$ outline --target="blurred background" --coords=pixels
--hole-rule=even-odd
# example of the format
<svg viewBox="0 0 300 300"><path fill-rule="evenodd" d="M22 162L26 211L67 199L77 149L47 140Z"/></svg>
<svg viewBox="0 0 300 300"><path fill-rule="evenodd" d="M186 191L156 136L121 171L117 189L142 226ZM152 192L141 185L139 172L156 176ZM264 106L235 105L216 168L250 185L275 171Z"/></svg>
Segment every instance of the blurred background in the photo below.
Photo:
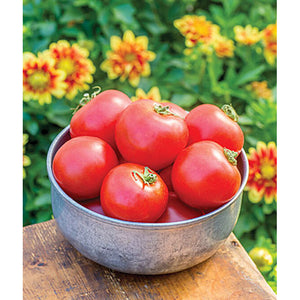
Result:
<svg viewBox="0 0 300 300"><path fill-rule="evenodd" d="M52 219L50 187L46 169L46 155L51 142L61 129L69 124L73 110L86 93L91 94L99 90L118 89L127 94L133 101L145 97L158 101L171 101L188 110L202 103L212 103L220 107L225 103L233 105L239 115L239 123L245 134L245 150L248 156L250 169L249 179L243 197L241 213L234 232L258 267L272 288L276 291L277 276L276 237L277 195L276 69L277 43L276 0L218 0L212 1L176 0L101 0L23 0L23 203L23 226Z"/></svg>

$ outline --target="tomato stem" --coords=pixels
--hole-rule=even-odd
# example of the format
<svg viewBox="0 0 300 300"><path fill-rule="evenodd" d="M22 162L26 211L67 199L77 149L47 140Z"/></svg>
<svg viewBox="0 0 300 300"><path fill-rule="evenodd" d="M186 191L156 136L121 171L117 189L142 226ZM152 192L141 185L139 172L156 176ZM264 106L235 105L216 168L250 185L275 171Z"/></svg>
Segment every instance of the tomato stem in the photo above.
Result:
<svg viewBox="0 0 300 300"><path fill-rule="evenodd" d="M223 108L221 108L226 115L236 122L238 121L238 115L235 110L231 104L226 104L221 107Z"/></svg>
<svg viewBox="0 0 300 300"><path fill-rule="evenodd" d="M133 171L133 175L136 180L138 180L137 176L141 178L144 183L145 184L149 185L156 182L157 178L157 175L148 171L151 170L147 167L145 167L144 170L143 174L137 171Z"/></svg>
<svg viewBox="0 0 300 300"><path fill-rule="evenodd" d="M238 155L238 153L234 151L230 150L226 148L223 148L224 155L225 155L227 159L231 164L235 166L237 165L237 161L236 158Z"/></svg>
<svg viewBox="0 0 300 300"><path fill-rule="evenodd" d="M182 118L182 117L171 111L170 112L170 107L168 106L163 106L159 104L154 104L153 108L156 113L163 115L171 115Z"/></svg>
<svg viewBox="0 0 300 300"><path fill-rule="evenodd" d="M76 108L71 108L73 111L72 115L73 114L75 114L79 109L85 105L99 94L101 90L101 87L97 86L96 86L92 88L95 89L96 89L91 95L88 93L84 93L83 96L79 102L79 103Z"/></svg>

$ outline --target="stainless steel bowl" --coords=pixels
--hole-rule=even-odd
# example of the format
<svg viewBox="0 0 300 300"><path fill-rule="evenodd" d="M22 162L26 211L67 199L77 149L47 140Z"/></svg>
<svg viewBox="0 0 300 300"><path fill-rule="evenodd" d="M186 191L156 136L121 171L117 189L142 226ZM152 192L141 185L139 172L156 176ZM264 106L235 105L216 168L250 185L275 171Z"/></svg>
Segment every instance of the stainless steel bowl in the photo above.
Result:
<svg viewBox="0 0 300 300"><path fill-rule="evenodd" d="M69 127L67 127L59 133L50 146L47 158L47 166L48 174L51 184L52 209L59 228L66 239L81 253L86 257L106 267L122 272L136 274L161 274L177 272L193 266L211 257L224 242L233 230L239 215L242 198L242 193L248 178L248 161L243 149L238 159L238 165L242 178L242 183L237 193L229 202L217 209L203 216L184 221L169 223L140 223L118 220L98 214L82 206L67 195L60 187L53 176L52 163L56 151L70 138Z"/></svg>

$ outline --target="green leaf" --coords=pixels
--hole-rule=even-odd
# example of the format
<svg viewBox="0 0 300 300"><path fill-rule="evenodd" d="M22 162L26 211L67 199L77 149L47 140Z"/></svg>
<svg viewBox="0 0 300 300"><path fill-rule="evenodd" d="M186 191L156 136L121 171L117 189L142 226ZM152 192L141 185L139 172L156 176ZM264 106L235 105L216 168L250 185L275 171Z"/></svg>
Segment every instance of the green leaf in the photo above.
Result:
<svg viewBox="0 0 300 300"><path fill-rule="evenodd" d="M231 16L234 11L236 10L240 3L240 1L238 0L225 0L224 2L223 0L224 9L227 16Z"/></svg>
<svg viewBox="0 0 300 300"><path fill-rule="evenodd" d="M168 27L163 24L155 22L144 22L143 25L151 34L155 36L160 35L168 31Z"/></svg>
<svg viewBox="0 0 300 300"><path fill-rule="evenodd" d="M237 80L236 83L237 86L242 85L248 82L253 81L258 79L260 75L264 72L266 68L265 65L261 65L257 67L256 67L253 69L240 72Z"/></svg>
<svg viewBox="0 0 300 300"><path fill-rule="evenodd" d="M46 221L51 219L52 215L52 211L50 206L49 209L45 210L47 209L39 210L36 215L36 219L37 223Z"/></svg>
<svg viewBox="0 0 300 300"><path fill-rule="evenodd" d="M36 121L32 120L30 120L25 122L24 123L24 127L26 130L27 131L32 135L36 135L39 131L39 125Z"/></svg>
<svg viewBox="0 0 300 300"><path fill-rule="evenodd" d="M44 193L40 194L35 198L34 203L35 207L38 208L42 207L46 205L50 205L51 204L51 200L50 193L46 192L48 193Z"/></svg>
<svg viewBox="0 0 300 300"><path fill-rule="evenodd" d="M114 16L117 21L122 22L126 24L129 24L135 21L134 16L133 16L136 11L135 7L128 3L124 4L123 4L113 7L113 12Z"/></svg>
<svg viewBox="0 0 300 300"><path fill-rule="evenodd" d="M60 33L68 37L78 37L78 36L80 32L80 30L78 28L74 27L63 27L65 28L61 29Z"/></svg>
<svg viewBox="0 0 300 300"><path fill-rule="evenodd" d="M184 75L182 70L177 68L173 68L171 71L167 72L163 78L163 82L168 83L172 83L177 82L183 79Z"/></svg>
<svg viewBox="0 0 300 300"><path fill-rule="evenodd" d="M241 214L239 218L237 224L235 228L235 231L238 236L240 236L244 233L250 232L251 231L255 229L258 225L259 224L257 220L252 214L248 213L246 214Z"/></svg>
<svg viewBox="0 0 300 300"><path fill-rule="evenodd" d="M265 217L262 207L258 205L253 205L252 208L253 213L256 218L261 222L264 222L265 221Z"/></svg>
<svg viewBox="0 0 300 300"><path fill-rule="evenodd" d="M209 8L210 11L212 16L216 23L217 23L222 27L224 27L226 23L225 16L224 17L224 12L223 8L217 5L211 5Z"/></svg>
<svg viewBox="0 0 300 300"><path fill-rule="evenodd" d="M275 209L274 208L272 204L267 204L265 202L262 208L263 208L263 213L267 215L271 214Z"/></svg>
<svg viewBox="0 0 300 300"><path fill-rule="evenodd" d="M60 23L65 24L72 21L75 22L80 22L84 21L85 18L83 13L82 10L79 9L72 6L71 7L70 5L64 13L59 20Z"/></svg>
<svg viewBox="0 0 300 300"><path fill-rule="evenodd" d="M42 36L47 36L47 37L52 35L56 32L57 28L57 24L54 22L48 21L50 22L42 22L38 24L38 28L39 32Z"/></svg>
<svg viewBox="0 0 300 300"><path fill-rule="evenodd" d="M176 104L184 108L188 108L197 103L197 98L195 95L187 94L175 94L171 97L171 101Z"/></svg>

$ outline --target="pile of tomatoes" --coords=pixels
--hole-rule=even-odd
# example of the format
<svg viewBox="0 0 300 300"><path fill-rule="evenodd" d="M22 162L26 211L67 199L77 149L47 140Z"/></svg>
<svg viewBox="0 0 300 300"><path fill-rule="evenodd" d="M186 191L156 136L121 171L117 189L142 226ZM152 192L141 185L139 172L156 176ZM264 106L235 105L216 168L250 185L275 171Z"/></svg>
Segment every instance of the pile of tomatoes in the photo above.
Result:
<svg viewBox="0 0 300 300"><path fill-rule="evenodd" d="M237 115L230 104L221 108L210 104L202 104L187 112L177 105L170 102L160 103L147 99L132 102L126 94L116 90L107 90L97 95L75 113L70 122L70 139L60 147L55 155L52 166L54 177L66 194L86 207L110 217L133 222L171 222L195 218L219 207L230 200L237 192L241 183L241 176L236 164L236 159L242 149L244 141L243 133L237 122Z"/></svg>

